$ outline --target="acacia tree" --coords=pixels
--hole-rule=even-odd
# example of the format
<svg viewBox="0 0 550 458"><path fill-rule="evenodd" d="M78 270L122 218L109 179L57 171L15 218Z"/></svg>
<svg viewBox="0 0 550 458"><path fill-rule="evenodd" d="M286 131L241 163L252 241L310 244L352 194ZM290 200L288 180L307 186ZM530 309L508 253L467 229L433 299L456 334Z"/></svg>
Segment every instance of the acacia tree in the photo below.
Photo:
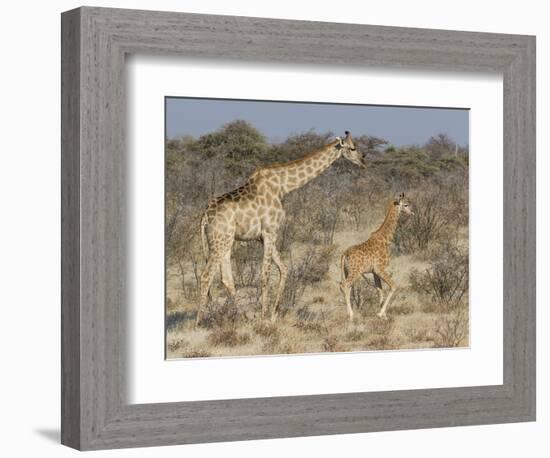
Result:
<svg viewBox="0 0 550 458"><path fill-rule="evenodd" d="M356 146L362 153L368 157L372 156L376 157L383 153L385 149L389 144L388 140L379 137L366 135L363 135L354 139Z"/></svg>
<svg viewBox="0 0 550 458"><path fill-rule="evenodd" d="M425 145L425 149L430 155L432 159L439 159L446 155L451 155L456 152L458 147L456 142L448 135L443 133L440 133L431 137Z"/></svg>
<svg viewBox="0 0 550 458"><path fill-rule="evenodd" d="M269 156L267 159L270 163L277 162L283 162L297 159L311 152L324 146L329 140L333 133L329 132L323 134L319 134L312 130L306 132L290 136L283 142L278 144L272 145Z"/></svg>
<svg viewBox="0 0 550 458"><path fill-rule="evenodd" d="M259 131L246 121L242 120L237 120L226 124L219 130L202 136L190 147L207 159L217 159L221 160L229 175L235 175L239 176L249 171L251 165L256 166L260 164L265 158L268 147L265 137Z"/></svg>
<svg viewBox="0 0 550 458"><path fill-rule="evenodd" d="M165 231L167 251L171 260L180 265L191 260L195 265L197 259L203 258L195 253L200 246L198 227L201 214L210 199L225 192L242 183L245 177L259 164L264 162L264 157L269 148L263 135L256 129L245 121L237 120L225 125L219 130L202 136L197 139L186 137L168 140L166 144L166 218Z"/></svg>

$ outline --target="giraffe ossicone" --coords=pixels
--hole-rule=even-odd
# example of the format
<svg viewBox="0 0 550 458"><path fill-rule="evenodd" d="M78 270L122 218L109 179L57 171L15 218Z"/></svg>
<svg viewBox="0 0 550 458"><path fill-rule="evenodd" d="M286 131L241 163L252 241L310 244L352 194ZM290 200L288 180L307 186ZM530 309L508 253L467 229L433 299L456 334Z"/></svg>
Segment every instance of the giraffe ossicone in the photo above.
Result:
<svg viewBox="0 0 550 458"><path fill-rule="evenodd" d="M276 319L277 311L284 289L287 273L287 269L276 247L277 236L285 215L282 201L285 195L301 187L322 173L342 156L358 166L367 167L364 159L355 146L351 135L347 130L344 138L338 137L323 147L299 159L286 163L266 166L255 171L241 187L213 199L202 216L200 230L206 259L206 264L200 276L200 295L195 324L199 324L202 312L207 303L212 282L217 269L221 268L221 280L232 299L236 294L231 268L231 254L234 241L260 240L264 245L261 275L261 313L263 319L268 309L268 286L272 262L279 270L279 280L271 314L272 322Z"/></svg>

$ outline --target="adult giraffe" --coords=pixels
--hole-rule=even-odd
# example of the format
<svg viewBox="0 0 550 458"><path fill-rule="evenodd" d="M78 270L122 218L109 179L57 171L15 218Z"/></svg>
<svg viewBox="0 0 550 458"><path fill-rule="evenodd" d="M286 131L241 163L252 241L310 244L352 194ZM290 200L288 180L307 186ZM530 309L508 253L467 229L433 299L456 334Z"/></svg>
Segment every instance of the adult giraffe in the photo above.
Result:
<svg viewBox="0 0 550 458"><path fill-rule="evenodd" d="M207 303L213 278L220 265L222 282L233 299L236 293L231 270L231 252L234 241L262 240L264 246L261 276L261 295L262 319L267 309L269 280L272 260L278 268L280 276L271 317L272 322L276 319L278 307L285 284L287 269L281 259L276 246L277 235L285 215L282 201L285 195L303 186L326 170L333 163L342 156L358 166L365 167L365 163L360 153L356 148L350 133L346 130L344 139L338 137L332 142L300 159L286 163L263 167L252 174L244 185L211 201L202 217L201 224L201 234L203 246L207 261L200 277L200 300L195 323L199 323L202 311Z"/></svg>

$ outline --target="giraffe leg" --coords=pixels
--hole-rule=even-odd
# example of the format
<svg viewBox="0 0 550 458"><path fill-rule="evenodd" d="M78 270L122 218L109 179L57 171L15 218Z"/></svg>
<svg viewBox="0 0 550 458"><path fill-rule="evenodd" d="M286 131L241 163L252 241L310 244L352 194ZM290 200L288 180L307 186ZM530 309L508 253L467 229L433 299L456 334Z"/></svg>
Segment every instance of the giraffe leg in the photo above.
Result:
<svg viewBox="0 0 550 458"><path fill-rule="evenodd" d="M279 253L275 245L275 241L273 241L272 258L279 271L280 276L275 299L272 312L271 319L272 322L276 321L278 308L283 293L286 281L288 270L286 266L282 261Z"/></svg>
<svg viewBox="0 0 550 458"><path fill-rule="evenodd" d="M222 282L228 292L229 296L228 298L232 303L236 305L239 311L246 320L249 320L248 314L244 310L243 312L236 302L236 289L234 283L232 272L231 261L231 253L229 250L223 258L221 262L221 274Z"/></svg>
<svg viewBox="0 0 550 458"><path fill-rule="evenodd" d="M391 288L383 304L381 309L377 315L381 318L386 318L386 309L391 299L397 288L391 276L384 271L377 271L376 274Z"/></svg>
<svg viewBox="0 0 550 458"><path fill-rule="evenodd" d="M353 284L357 278L357 275L350 271L348 275L340 284L340 289L344 296L346 304L350 322L353 321L354 313L351 304L351 291Z"/></svg>
<svg viewBox="0 0 550 458"><path fill-rule="evenodd" d="M264 319L265 317L268 306L268 302L269 282L271 270L272 253L273 249L273 243L269 238L264 236L263 241L264 247L262 267L261 276L261 319Z"/></svg>
<svg viewBox="0 0 550 458"><path fill-rule="evenodd" d="M379 307L382 307L384 300L383 289L381 279L377 274L373 272L374 279L375 285L376 288L379 296Z"/></svg>
<svg viewBox="0 0 550 458"><path fill-rule="evenodd" d="M236 293L232 272L231 261L231 253L229 250L224 256L221 261L221 278L223 284L227 290L231 299L234 300Z"/></svg>
<svg viewBox="0 0 550 458"><path fill-rule="evenodd" d="M195 328L199 324L202 312L208 302L210 288L216 272L216 270L220 263L220 257L213 253L209 258L209 259L201 274L200 279L200 296L199 305L195 321Z"/></svg>

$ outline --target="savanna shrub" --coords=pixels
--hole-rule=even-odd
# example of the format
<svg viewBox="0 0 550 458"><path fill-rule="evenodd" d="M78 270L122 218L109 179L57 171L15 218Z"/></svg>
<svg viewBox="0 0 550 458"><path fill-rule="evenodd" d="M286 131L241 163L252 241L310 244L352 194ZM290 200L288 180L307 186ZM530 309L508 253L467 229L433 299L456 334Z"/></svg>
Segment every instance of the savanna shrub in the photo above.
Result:
<svg viewBox="0 0 550 458"><path fill-rule="evenodd" d="M246 319L246 317L241 309L236 305L234 301L226 300L223 304L219 305L215 304L210 304L210 306L205 312L202 317L201 324L207 328L234 328L241 319Z"/></svg>
<svg viewBox="0 0 550 458"><path fill-rule="evenodd" d="M444 314L438 317L435 321L435 333L434 346L439 347L455 347L460 346L467 336L468 332L468 311L462 307L447 314Z"/></svg>
<svg viewBox="0 0 550 458"><path fill-rule="evenodd" d="M398 224L393 241L397 252L401 254L407 254L425 250L432 243L436 243L444 239L449 230L442 213L439 192L434 190L429 192L420 194L414 197L412 204L414 215L405 215L401 216L401 220Z"/></svg>
<svg viewBox="0 0 550 458"><path fill-rule="evenodd" d="M288 270L286 283L279 308L279 314L283 316L298 305L307 287L313 284L320 282L326 275L330 266L331 255L333 248L332 246L311 246L306 249L304 253L297 259L291 254L287 263Z"/></svg>
<svg viewBox="0 0 550 458"><path fill-rule="evenodd" d="M413 270L409 275L411 289L420 295L426 298L433 304L445 310L450 310L455 308L461 304L467 295L469 287L469 264L468 253L462 250L450 243L445 243L440 246L434 259L424 271Z"/></svg>

